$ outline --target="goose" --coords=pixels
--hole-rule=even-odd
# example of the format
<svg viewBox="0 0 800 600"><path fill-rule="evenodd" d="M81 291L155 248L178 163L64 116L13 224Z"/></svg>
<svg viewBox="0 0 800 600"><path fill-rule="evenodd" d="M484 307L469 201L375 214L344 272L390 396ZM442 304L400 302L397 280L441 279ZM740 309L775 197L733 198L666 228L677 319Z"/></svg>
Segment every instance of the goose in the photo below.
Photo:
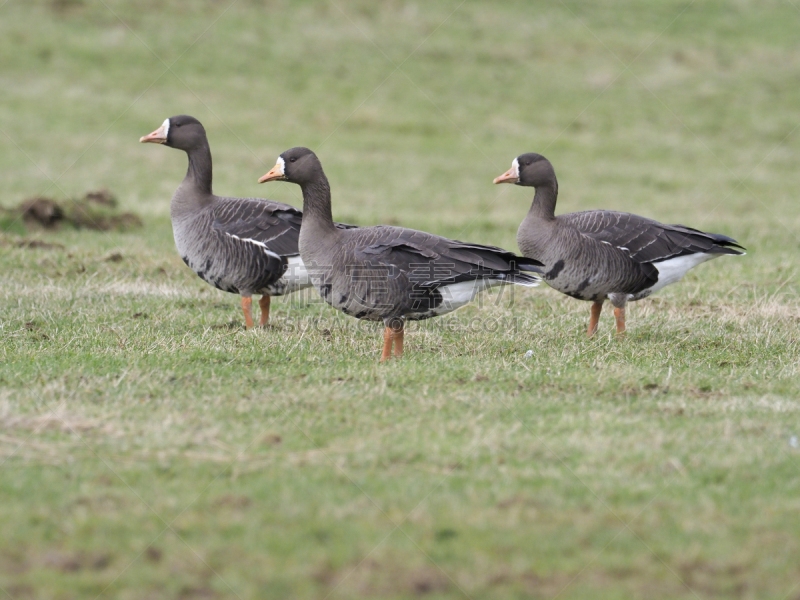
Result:
<svg viewBox="0 0 800 600"><path fill-rule="evenodd" d="M574 298L593 302L587 334L590 338L596 333L603 302L608 298L614 307L617 333L624 336L626 303L644 298L670 284L678 282L690 269L708 260L724 255L742 255L745 249L735 240L724 235L704 232L681 225L668 225L643 217L627 213L604 210L595 210L558 215L554 214L558 191L558 185L553 165L544 157L533 152L515 157L510 169L494 179L494 184L509 183L536 188L530 210L518 229L517 240L522 255L544 262L543 277L546 283L555 289Z"/></svg>
<svg viewBox="0 0 800 600"><path fill-rule="evenodd" d="M156 143L183 150L187 153L189 165L185 178L172 197L170 211L176 247L185 264L203 280L223 291L240 294L246 327L253 328L252 294L261 294L259 326L267 325L269 318L270 298L311 286L302 260L299 255L298 244L302 213L290 205L263 199L220 197L212 193L212 160L205 129L195 117L179 115L166 119L158 129L140 139L140 143Z"/></svg>
<svg viewBox="0 0 800 600"><path fill-rule="evenodd" d="M540 279L535 273L542 264L538 261L521 257L497 247L462 242L407 228L380 225L355 229L337 229L333 223L330 186L318 157L309 148L297 147L282 153L273 168L259 179L259 183L280 180L298 184L302 189L304 217L299 240L300 253L315 287L326 302L335 308L358 319L384 322L383 346L380 362L403 355L404 327L406 321L421 320L451 312L471 301L479 291L498 285L514 283L529 286L536 286Z"/></svg>

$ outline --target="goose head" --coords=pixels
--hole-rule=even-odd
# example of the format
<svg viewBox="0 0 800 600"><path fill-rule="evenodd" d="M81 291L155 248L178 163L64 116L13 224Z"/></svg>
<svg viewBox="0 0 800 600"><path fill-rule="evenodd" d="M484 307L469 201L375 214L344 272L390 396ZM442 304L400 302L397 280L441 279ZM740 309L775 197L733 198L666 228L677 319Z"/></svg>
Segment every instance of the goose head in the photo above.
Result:
<svg viewBox="0 0 800 600"><path fill-rule="evenodd" d="M158 143L187 151L203 143L206 138L206 133L203 126L196 118L186 115L179 115L165 119L161 126L151 133L140 138L140 143Z"/></svg>
<svg viewBox="0 0 800 600"><path fill-rule="evenodd" d="M512 161L512 165L510 169L493 180L494 184L507 183L512 183L523 186L537 187L538 186L552 183L555 179L555 173L551 163L546 158L539 154L533 153L528 153L519 156Z"/></svg>
<svg viewBox="0 0 800 600"><path fill-rule="evenodd" d="M275 165L271 170L259 179L259 183L278 180L291 182L301 185L317 180L322 172L321 164L314 152L307 148L297 147L284 152L279 156Z"/></svg>

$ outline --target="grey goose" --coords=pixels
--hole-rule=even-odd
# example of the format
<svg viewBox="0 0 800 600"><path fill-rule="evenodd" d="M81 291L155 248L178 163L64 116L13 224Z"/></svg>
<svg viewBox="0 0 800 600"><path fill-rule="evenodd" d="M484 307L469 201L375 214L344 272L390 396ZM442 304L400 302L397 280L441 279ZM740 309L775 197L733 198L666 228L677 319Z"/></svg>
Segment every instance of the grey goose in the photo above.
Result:
<svg viewBox="0 0 800 600"><path fill-rule="evenodd" d="M264 199L220 197L212 193L212 159L205 129L197 119L186 115L167 118L158 129L139 139L143 143L158 143L185 151L188 156L188 172L172 197L170 211L175 243L182 260L201 278L222 291L241 294L246 327L253 327L252 308L252 294L261 294L259 325L266 325L269 319L270 297L287 294L310 285L298 248L302 212L289 205Z"/></svg>
<svg viewBox="0 0 800 600"><path fill-rule="evenodd" d="M494 179L494 184L509 183L536 188L530 210L518 229L517 240L522 255L544 262L543 279L553 288L574 298L593 302L587 335L592 336L596 332L603 303L607 297L613 305L618 335L625 332L625 303L644 298L670 284L677 282L692 268L705 261L724 255L742 255L745 248L728 236L704 232L681 225L668 225L643 217L627 213L604 210L594 210L558 215L554 215L558 192L558 184L553 166L544 156L529 152L514 159L508 171Z"/></svg>
<svg viewBox="0 0 800 600"><path fill-rule="evenodd" d="M276 164L259 182L282 180L301 185L304 215L300 233L300 253L315 287L328 304L355 318L383 322L385 327L381 363L390 358L394 346L394 357L403 355L404 325L407 320L420 320L448 313L470 302L479 291L493 286L514 283L529 286L537 285L540 279L534 272L540 270L541 262L520 257L500 248L451 240L425 232L393 226L373 226L347 230L336 228L332 216L330 186L317 156L309 149L300 147L288 150L279 156Z"/></svg>

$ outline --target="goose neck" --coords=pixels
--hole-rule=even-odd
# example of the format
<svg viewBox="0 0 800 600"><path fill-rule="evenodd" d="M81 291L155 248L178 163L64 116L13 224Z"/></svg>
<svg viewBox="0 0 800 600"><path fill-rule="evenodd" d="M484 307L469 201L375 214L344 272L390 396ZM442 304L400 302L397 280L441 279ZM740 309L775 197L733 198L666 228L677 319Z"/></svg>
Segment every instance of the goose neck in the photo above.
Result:
<svg viewBox="0 0 800 600"><path fill-rule="evenodd" d="M554 179L548 183L536 186L535 193L529 212L529 215L542 219L551 220L555 218L555 209L558 192L558 188L557 181Z"/></svg>
<svg viewBox="0 0 800 600"><path fill-rule="evenodd" d="M188 184L202 194L212 195L212 161L210 149L206 140L204 142L187 151L188 159L188 169L183 183Z"/></svg>
<svg viewBox="0 0 800 600"><path fill-rule="evenodd" d="M331 199L331 191L327 178L323 175L313 181L301 185L303 196L303 221L313 223L318 227L335 230L335 227L332 216Z"/></svg>

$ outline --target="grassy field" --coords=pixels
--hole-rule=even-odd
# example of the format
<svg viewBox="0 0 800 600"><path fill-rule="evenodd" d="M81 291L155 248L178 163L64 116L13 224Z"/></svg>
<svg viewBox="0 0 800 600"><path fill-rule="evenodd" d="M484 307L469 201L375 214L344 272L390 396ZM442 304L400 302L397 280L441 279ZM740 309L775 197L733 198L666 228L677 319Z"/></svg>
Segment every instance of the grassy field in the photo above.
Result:
<svg viewBox="0 0 800 600"><path fill-rule="evenodd" d="M11 207L40 194L66 204L89 190L108 187L146 226L130 232L26 231L20 220L4 219L0 248L0 598L122 598L336 599L341 598L800 599L800 308L797 273L800 244L800 5L791 1L418 2L208 0L190 3L143 0L0 0L0 206ZM399 224L516 250L515 235L533 190L490 184L519 153L536 150L553 160L560 181L560 211L614 208L731 235L748 247L748 255L705 264L655 297L628 306L628 339L615 340L610 309L604 311L598 337L584 338L590 307L543 287L495 294L444 318L409 326L405 359L379 366L380 331L337 314L309 293L274 301L272 328L245 332L237 298L210 288L185 268L173 247L168 203L187 166L183 152L137 142L170 115L189 113L205 123L215 161L215 192L302 204L296 185L255 183L284 149L302 144L317 151L332 183L336 219L359 224Z"/></svg>

